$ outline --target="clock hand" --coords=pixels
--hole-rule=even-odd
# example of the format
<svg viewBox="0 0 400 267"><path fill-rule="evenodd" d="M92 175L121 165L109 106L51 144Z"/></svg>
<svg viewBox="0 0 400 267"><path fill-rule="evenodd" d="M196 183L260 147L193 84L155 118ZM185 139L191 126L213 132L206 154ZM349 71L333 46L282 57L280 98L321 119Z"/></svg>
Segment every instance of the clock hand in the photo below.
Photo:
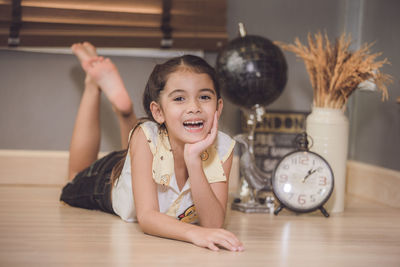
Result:
<svg viewBox="0 0 400 267"><path fill-rule="evenodd" d="M307 174L303 179L302 182L304 183L308 177L317 171L317 169L311 170L313 169L310 169Z"/></svg>

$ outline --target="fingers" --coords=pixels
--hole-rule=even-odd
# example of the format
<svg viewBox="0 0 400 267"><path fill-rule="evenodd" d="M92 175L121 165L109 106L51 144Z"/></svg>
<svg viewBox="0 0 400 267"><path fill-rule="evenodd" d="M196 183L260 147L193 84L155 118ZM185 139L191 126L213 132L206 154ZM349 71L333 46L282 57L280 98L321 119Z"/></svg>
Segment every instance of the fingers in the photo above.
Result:
<svg viewBox="0 0 400 267"><path fill-rule="evenodd" d="M218 119L217 110L214 115L213 125L212 130L214 130L216 133L218 129Z"/></svg>
<svg viewBox="0 0 400 267"><path fill-rule="evenodd" d="M217 135L218 129L218 123L217 112L215 112L212 126L210 132L205 139L206 141L207 139L207 147L213 143Z"/></svg>
<svg viewBox="0 0 400 267"><path fill-rule="evenodd" d="M220 230L223 232L224 239L222 239L221 245L226 248L232 251L243 251L243 245L236 236L232 233L223 229Z"/></svg>
<svg viewBox="0 0 400 267"><path fill-rule="evenodd" d="M207 248L213 251L219 251L221 247L228 250L233 251L239 252L244 250L243 244L239 240L234 234L224 229L218 228L207 228L199 227L191 231L187 232L189 241L198 246L201 247Z"/></svg>
<svg viewBox="0 0 400 267"><path fill-rule="evenodd" d="M219 251L219 249L214 243L210 243L208 246L209 249L213 251Z"/></svg>
<svg viewBox="0 0 400 267"><path fill-rule="evenodd" d="M216 246L222 247L226 249L231 251L235 251L239 252L244 250L243 245L237 238L235 235L230 232L220 228L217 234L209 245L208 248L214 251L218 251L220 249Z"/></svg>
<svg viewBox="0 0 400 267"><path fill-rule="evenodd" d="M218 116L217 112L215 112L211 128L208 133L203 140L201 140L195 143L191 143L185 144L184 157L187 164L187 159L195 159L197 160L200 156L201 153L206 150L209 146L213 144L216 138L218 131Z"/></svg>
<svg viewBox="0 0 400 267"><path fill-rule="evenodd" d="M230 251L238 251L238 248L237 248L231 244L226 240L219 240L217 244L222 247Z"/></svg>
<svg viewBox="0 0 400 267"><path fill-rule="evenodd" d="M208 148L209 146L213 144L217 135L218 124L217 113L215 113L212 126L208 135L201 141L199 143L203 147L199 150L201 150L201 152Z"/></svg>
<svg viewBox="0 0 400 267"><path fill-rule="evenodd" d="M214 251L219 251L219 246L226 249L230 251L236 252L240 252L244 251L244 250L243 246L234 246L231 244L226 240L219 240L214 243L210 243L208 246L208 248Z"/></svg>

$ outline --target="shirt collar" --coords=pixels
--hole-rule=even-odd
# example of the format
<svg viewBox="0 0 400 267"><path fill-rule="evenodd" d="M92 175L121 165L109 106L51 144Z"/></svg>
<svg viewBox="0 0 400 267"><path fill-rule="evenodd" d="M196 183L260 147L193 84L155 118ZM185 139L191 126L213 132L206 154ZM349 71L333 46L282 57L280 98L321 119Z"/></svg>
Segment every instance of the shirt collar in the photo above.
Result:
<svg viewBox="0 0 400 267"><path fill-rule="evenodd" d="M172 183L172 179L175 179L174 168L174 160L171 148L169 141L168 136L164 131L160 131L157 138L157 143L156 150L153 156L153 163L152 167L153 173L153 178L156 183L164 186L168 186L173 188L178 191L176 181ZM201 156L203 169L209 183L217 182L222 181L226 181L225 173L222 167L222 162L219 156L216 147L215 143L206 149ZM190 186L188 181L183 188L182 192L187 190Z"/></svg>

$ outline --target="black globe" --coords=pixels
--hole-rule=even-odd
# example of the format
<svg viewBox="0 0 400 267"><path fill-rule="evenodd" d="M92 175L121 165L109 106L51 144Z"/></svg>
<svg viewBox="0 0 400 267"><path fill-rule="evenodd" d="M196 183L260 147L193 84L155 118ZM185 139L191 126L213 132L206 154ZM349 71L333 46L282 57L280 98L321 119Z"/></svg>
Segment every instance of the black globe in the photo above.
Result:
<svg viewBox="0 0 400 267"><path fill-rule="evenodd" d="M226 47L218 54L216 68L223 95L235 104L245 108L251 108L257 104L265 106L276 100L281 94L286 84L287 78L287 66L285 58L281 50L269 40L260 36L246 35L247 36L237 38L228 43Z"/></svg>

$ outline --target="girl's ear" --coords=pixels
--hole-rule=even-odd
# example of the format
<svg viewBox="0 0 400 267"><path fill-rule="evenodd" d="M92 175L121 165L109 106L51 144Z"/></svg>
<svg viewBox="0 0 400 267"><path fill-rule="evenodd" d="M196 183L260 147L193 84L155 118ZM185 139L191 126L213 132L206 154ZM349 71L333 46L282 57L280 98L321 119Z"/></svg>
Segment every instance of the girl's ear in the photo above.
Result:
<svg viewBox="0 0 400 267"><path fill-rule="evenodd" d="M165 120L163 112L160 105L154 101L153 100L150 104L150 110L152 114L153 117L157 123L162 124L166 121Z"/></svg>
<svg viewBox="0 0 400 267"><path fill-rule="evenodd" d="M223 109L223 102L222 98L219 98L217 104L217 118L219 119Z"/></svg>

